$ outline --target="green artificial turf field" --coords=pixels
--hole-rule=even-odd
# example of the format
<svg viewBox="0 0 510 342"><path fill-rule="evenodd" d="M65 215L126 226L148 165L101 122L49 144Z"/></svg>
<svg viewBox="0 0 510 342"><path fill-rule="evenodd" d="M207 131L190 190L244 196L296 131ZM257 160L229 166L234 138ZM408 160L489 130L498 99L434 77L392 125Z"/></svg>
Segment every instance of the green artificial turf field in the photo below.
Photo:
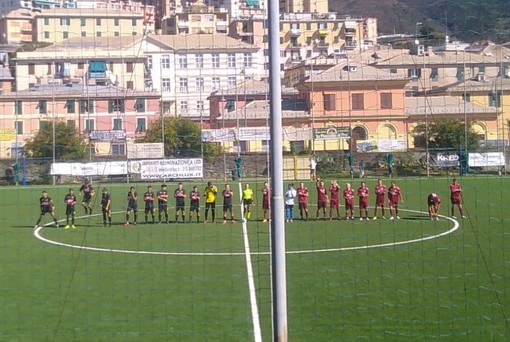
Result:
<svg viewBox="0 0 510 342"><path fill-rule="evenodd" d="M260 196L263 180L249 180L257 197L244 235L242 223L221 225L221 198L217 206L217 223L143 224L143 204L140 198L138 225L122 226L129 184L94 184L98 195L100 187L107 186L112 194L113 227L103 229L97 198L94 216L85 216L82 207L77 204L77 230L55 229L52 225L33 231L39 213L38 198L44 188L55 201L59 220L65 219L63 199L70 185L50 186L4 187L0 199L0 241L2 305L0 312L0 341L135 341L229 341L272 340L269 224L261 222ZM435 339L481 341L509 340L510 270L510 215L508 211L510 178L491 176L471 176L460 179L467 218L454 220L443 217L438 221L429 221L425 198L432 191L440 193L443 201L440 214L449 216L449 178L397 178L404 197L399 220L315 220L315 185L309 182L311 208L309 221L294 220L286 226L289 341L416 340ZM370 205L374 204L373 189L377 181L373 178L365 180L371 192ZM195 183L202 192L204 183L186 182L185 189L189 192ZM148 183L135 184L140 197ZM170 200L170 218L174 219L173 200ZM170 196L177 184L168 183ZM239 223L240 209L238 205L234 210ZM361 180L353 179L353 186L356 190ZM238 184L232 182L234 191L238 195ZM220 192L225 182L216 182ZM47 214L42 223L52 222ZM338 180L342 188L348 180ZM154 191L161 183L153 183ZM299 217L296 205L294 217Z"/></svg>

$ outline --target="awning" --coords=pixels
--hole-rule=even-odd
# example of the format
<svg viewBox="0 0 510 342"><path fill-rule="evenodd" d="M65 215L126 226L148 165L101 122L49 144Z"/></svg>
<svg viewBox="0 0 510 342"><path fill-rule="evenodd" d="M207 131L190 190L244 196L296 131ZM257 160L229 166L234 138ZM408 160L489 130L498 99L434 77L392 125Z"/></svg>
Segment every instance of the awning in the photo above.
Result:
<svg viewBox="0 0 510 342"><path fill-rule="evenodd" d="M92 72L104 72L107 70L106 63L105 61L90 61L89 64L89 71Z"/></svg>
<svg viewBox="0 0 510 342"><path fill-rule="evenodd" d="M246 0L246 2L247 6L254 7L259 7L259 0Z"/></svg>

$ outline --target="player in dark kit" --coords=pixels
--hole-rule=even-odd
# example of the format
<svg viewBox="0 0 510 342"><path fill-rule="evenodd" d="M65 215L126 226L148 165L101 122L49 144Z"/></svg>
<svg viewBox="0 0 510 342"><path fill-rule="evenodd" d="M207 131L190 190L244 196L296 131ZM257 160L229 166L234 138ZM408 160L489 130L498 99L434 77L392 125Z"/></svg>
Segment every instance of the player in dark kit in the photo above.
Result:
<svg viewBox="0 0 510 342"><path fill-rule="evenodd" d="M178 220L179 213L181 213L182 221L184 224L185 220L185 203L186 193L181 182L178 183L178 187L174 192L174 196L176 200L176 206L175 221L177 224Z"/></svg>
<svg viewBox="0 0 510 342"><path fill-rule="evenodd" d="M155 223L154 206L155 193L152 190L152 186L148 185L147 190L144 194L145 210L144 212L145 216L145 223L148 223L148 215L150 212L152 219L152 223Z"/></svg>
<svg viewBox="0 0 510 342"><path fill-rule="evenodd" d="M190 203L189 222L193 221L192 220L192 213L195 212L196 214L196 219L198 223L200 220L200 203L199 205L200 198L200 194L197 186L193 186L193 188L191 192L190 193Z"/></svg>
<svg viewBox="0 0 510 342"><path fill-rule="evenodd" d="M87 214L91 215L92 213L92 206L91 204L92 198L95 193L95 192L90 182L90 180L86 179L84 184L80 187L79 192L83 195L82 204L85 210L85 214Z"/></svg>
<svg viewBox="0 0 510 342"><path fill-rule="evenodd" d="M271 191L270 193L270 188L267 182L264 182L264 183L262 191L262 199L263 219L263 223L268 222L269 218L270 202L270 197Z"/></svg>
<svg viewBox="0 0 510 342"><path fill-rule="evenodd" d="M161 188L157 193L158 203L158 219L159 223L162 223L161 217L163 212L165 216L165 223L168 223L168 196L167 187L164 183L163 185L162 183Z"/></svg>
<svg viewBox="0 0 510 342"><path fill-rule="evenodd" d="M54 204L52 200L48 195L46 191L42 191L42 195L39 200L41 212L36 224L34 227L34 230L38 228L43 216L47 213L51 214L50 215L53 219L57 228L59 228L59 226L56 216L55 218L54 208Z"/></svg>
<svg viewBox="0 0 510 342"><path fill-rule="evenodd" d="M428 195L427 199L428 207L428 211L430 219L431 220L439 220L439 208L441 203L441 199L439 195L435 193L432 193Z"/></svg>
<svg viewBox="0 0 510 342"><path fill-rule="evenodd" d="M231 223L235 223L233 212L233 195L234 195L230 187L230 185L226 184L224 189L222 193L223 199L223 224L227 224L227 211L230 215Z"/></svg>
<svg viewBox="0 0 510 342"><path fill-rule="evenodd" d="M129 224L129 217L132 210L134 215L134 220L133 224L136 225L137 223L137 211L138 213L137 204L137 194L134 187L132 185L127 195L128 204L126 210L126 217L125 224L123 225L128 226Z"/></svg>
<svg viewBox="0 0 510 342"><path fill-rule="evenodd" d="M75 222L75 211L76 197L74 194L73 189L69 189L69 193L65 196L64 201L66 205L66 225L63 229L67 229L71 228L76 229ZM70 218L71 220L71 225L70 227Z"/></svg>
<svg viewBox="0 0 510 342"><path fill-rule="evenodd" d="M108 223L111 228L112 223L111 202L111 197L107 190L107 188L103 188L102 191L102 196L101 203L103 219L103 227L106 227L107 221L108 219Z"/></svg>

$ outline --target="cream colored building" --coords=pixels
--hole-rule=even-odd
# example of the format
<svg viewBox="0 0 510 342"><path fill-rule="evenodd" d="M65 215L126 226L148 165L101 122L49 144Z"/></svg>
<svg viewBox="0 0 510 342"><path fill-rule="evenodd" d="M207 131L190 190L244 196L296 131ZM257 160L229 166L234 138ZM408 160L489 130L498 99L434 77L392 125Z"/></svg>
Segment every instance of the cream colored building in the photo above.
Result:
<svg viewBox="0 0 510 342"><path fill-rule="evenodd" d="M79 84L86 83L90 85L114 85L131 90L145 90L145 69L146 57L140 52L138 43L142 40L142 36L125 36L123 37L81 37L70 39L30 52L18 52L14 64L16 71L16 84L17 90L22 90L48 84Z"/></svg>
<svg viewBox="0 0 510 342"><path fill-rule="evenodd" d="M33 38L33 22L34 12L27 9L16 9L0 17L0 38L0 43L5 44L19 44L32 42Z"/></svg>
<svg viewBox="0 0 510 342"><path fill-rule="evenodd" d="M36 14L34 24L34 40L40 42L46 42L53 43L62 41L66 39L80 37L95 37L99 38L103 37L136 36L141 36L146 32L153 32L154 28L153 25L149 25L145 20L144 14L140 12L135 12L119 9L100 9L62 8L60 9L48 9Z"/></svg>
<svg viewBox="0 0 510 342"><path fill-rule="evenodd" d="M280 12L289 13L311 13L315 12L320 13L325 13L329 12L328 4L328 0L280 0Z"/></svg>
<svg viewBox="0 0 510 342"><path fill-rule="evenodd" d="M216 8L213 6L207 5L201 1L197 1L197 2L185 7L177 7L174 15L169 16L162 21L162 30L163 34L195 34L204 33L211 34L215 33L224 34L228 34L229 18L229 14L226 8Z"/></svg>

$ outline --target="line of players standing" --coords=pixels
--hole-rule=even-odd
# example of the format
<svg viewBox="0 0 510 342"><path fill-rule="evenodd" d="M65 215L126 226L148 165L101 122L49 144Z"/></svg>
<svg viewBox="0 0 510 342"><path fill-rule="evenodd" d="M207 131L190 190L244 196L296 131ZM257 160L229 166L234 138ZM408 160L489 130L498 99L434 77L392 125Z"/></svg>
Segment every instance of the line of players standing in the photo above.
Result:
<svg viewBox="0 0 510 342"><path fill-rule="evenodd" d="M390 215L390 220L400 219L398 205L403 199L401 190L394 180L388 190L380 178L374 190L376 197L373 220L378 220L378 210L381 209L381 218L385 219L385 204L387 195ZM322 211L322 218L326 220L326 209L329 201L329 219L332 220L334 212L337 219L341 220L339 205L340 187L336 180L332 180L329 189L330 198L323 179L317 177L316 189L317 193L317 208L315 218L319 219ZM147 191L142 195L145 203L145 223L155 223L155 200L158 205L158 223L169 223L168 208L168 192L166 184L162 184L158 191L154 192L151 185L147 186ZM302 181L296 191L292 182L289 184L285 196L285 216L286 222L293 222L295 199L297 197L300 218L307 221L309 217L308 203L309 191ZM345 219L354 219L354 197L358 195L359 220L368 219L369 191L365 182L361 182L361 186L355 192L350 183L346 184L343 194L345 209ZM219 190L209 181L204 191L205 203L205 218L204 223L208 223L208 215L211 211L211 220L215 223L216 213L216 198ZM182 183L179 183L174 192L175 203L175 222L185 222L185 199L188 197ZM133 212L133 224L137 225L138 215L138 196L135 187L131 186L127 195L127 204L124 225L128 226L130 222L130 216ZM455 219L454 207L458 207L461 217L465 218L461 194L462 188L455 178L450 185L451 199L451 215ZM55 215L54 203L44 190L39 200L41 212L37 222L34 228L38 228L44 214L49 213L52 217L56 226L59 227L58 221ZM223 202L223 224L227 223L227 213L231 222L235 223L233 211L233 198L234 194L228 183L222 192ZM75 211L76 197L70 188L64 199L66 206L66 225L64 229L75 228ZM111 197L107 189L103 187L101 199L103 226L112 226ZM189 194L189 222L192 222L193 213L195 213L196 221L200 223L200 203L201 195L196 185ZM95 193L91 184L88 180L81 186L80 191L83 195L82 205L87 216L92 214L92 198ZM243 219L250 219L253 200L253 191L247 183L242 191ZM441 197L436 193L430 193L427 198L429 216L431 220L438 220ZM266 181L262 190L263 222L269 222L270 195L271 191Z"/></svg>

